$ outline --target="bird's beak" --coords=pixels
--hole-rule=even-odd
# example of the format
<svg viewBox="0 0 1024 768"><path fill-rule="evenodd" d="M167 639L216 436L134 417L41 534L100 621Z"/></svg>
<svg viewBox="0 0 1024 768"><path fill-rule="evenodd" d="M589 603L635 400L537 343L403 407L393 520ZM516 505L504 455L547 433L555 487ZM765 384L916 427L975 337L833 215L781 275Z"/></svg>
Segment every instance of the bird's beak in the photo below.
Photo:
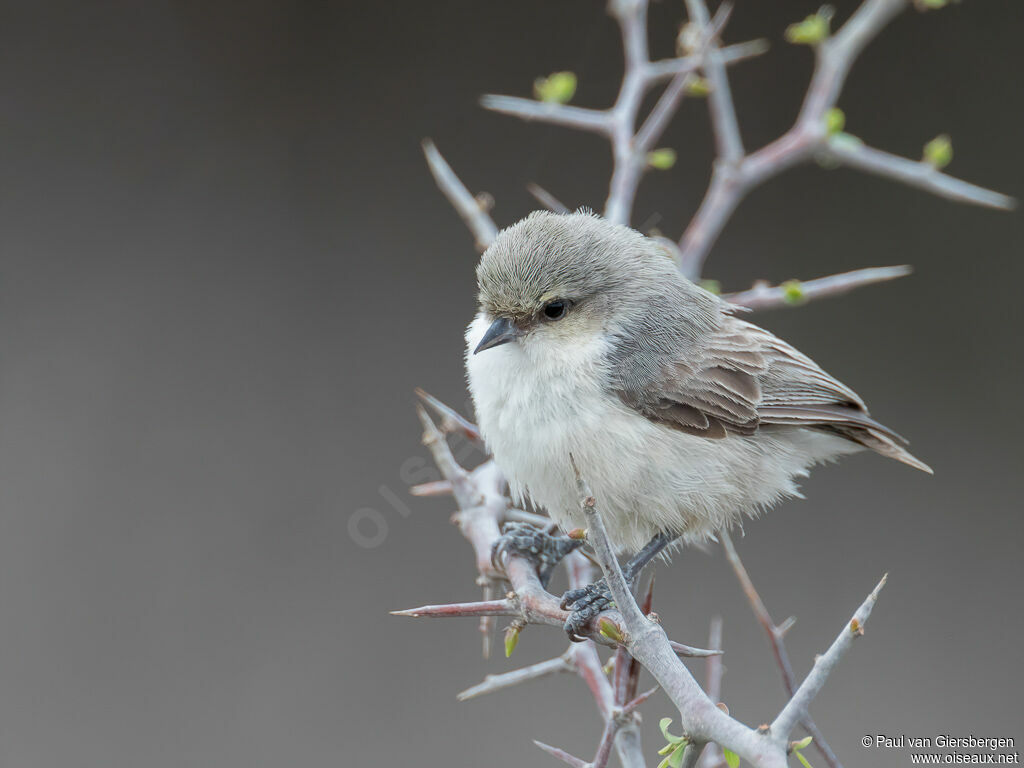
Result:
<svg viewBox="0 0 1024 768"><path fill-rule="evenodd" d="M499 317L490 326L475 349L474 354L515 340L521 335L521 331L507 318Z"/></svg>

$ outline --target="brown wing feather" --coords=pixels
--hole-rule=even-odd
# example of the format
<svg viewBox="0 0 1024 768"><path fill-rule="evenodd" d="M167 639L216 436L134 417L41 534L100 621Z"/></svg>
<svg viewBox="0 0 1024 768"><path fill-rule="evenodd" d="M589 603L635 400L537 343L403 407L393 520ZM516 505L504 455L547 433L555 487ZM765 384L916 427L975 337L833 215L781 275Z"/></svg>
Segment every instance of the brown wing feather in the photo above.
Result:
<svg viewBox="0 0 1024 768"><path fill-rule="evenodd" d="M698 349L689 349L686 362L673 361L663 365L661 377L619 389L619 395L626 404L653 420L691 434L720 439L730 434L753 435L761 425L789 425L827 430L882 454L931 473L930 469L904 449L907 440L870 417L863 401L856 393L821 369L816 363L770 332L726 314L719 329Z"/></svg>

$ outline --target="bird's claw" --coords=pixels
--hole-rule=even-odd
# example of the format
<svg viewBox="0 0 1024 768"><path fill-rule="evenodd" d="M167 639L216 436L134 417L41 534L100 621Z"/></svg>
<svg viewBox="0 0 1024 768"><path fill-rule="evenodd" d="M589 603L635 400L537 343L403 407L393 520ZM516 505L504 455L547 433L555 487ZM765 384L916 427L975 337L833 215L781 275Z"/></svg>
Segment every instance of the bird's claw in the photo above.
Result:
<svg viewBox="0 0 1024 768"><path fill-rule="evenodd" d="M540 583L546 588L555 568L564 557L582 545L582 540L553 535L528 523L506 522L502 529L502 535L494 544L491 554L491 563L497 570L504 570L504 561L509 554L517 554L535 563Z"/></svg>
<svg viewBox="0 0 1024 768"><path fill-rule="evenodd" d="M598 614L615 606L605 579L598 581L580 588L568 590L563 596L560 605L563 610L569 610L570 614L564 624L564 628L571 642L581 642L587 638L581 633L585 625Z"/></svg>

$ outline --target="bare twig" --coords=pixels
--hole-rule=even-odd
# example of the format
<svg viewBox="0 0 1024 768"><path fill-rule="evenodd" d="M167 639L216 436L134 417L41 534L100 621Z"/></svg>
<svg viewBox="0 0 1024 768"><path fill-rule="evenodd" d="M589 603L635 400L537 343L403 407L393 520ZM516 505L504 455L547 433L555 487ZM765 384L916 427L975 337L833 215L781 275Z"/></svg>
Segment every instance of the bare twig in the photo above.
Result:
<svg viewBox="0 0 1024 768"><path fill-rule="evenodd" d="M617 648L619 672L615 687L606 679L592 641L577 645L568 650L570 662L590 688L606 725L593 762L589 764L558 749L547 750L574 765L604 768L613 745L627 768L643 767L635 710L650 693L625 701L636 672L618 649L624 645L631 657L648 669L676 706L684 728L694 745L683 757L684 764L692 765L704 743L721 743L758 768L783 768L786 763L786 739L794 723L806 717L806 708L845 649L850 638L842 633L776 719L775 728L767 733L746 727L715 706L680 662L674 645L661 627L639 608L616 560L594 500L583 478L576 474L592 545L619 610L603 612L597 619L601 630L585 629L591 640ZM424 439L461 509L454 515L464 535L473 546L482 578L494 578L489 552L498 536L498 524L511 504L502 491L504 483L492 460L467 473L454 459L443 433L422 408L418 410L424 429ZM512 616L519 622L561 625L567 616L554 596L544 590L531 562L514 555L504 563L504 574L513 590L505 599L424 607L396 613L408 616ZM592 578L590 563L577 551L567 558L571 584L585 583ZM512 680L532 679L564 666L559 660L510 674ZM860 632L878 590L858 612L846 633ZM499 680L489 679L468 693L482 692L511 682L507 676ZM459 419L444 422L449 433L463 428Z"/></svg>
<svg viewBox="0 0 1024 768"><path fill-rule="evenodd" d="M722 531L718 535L722 543L727 559L735 573L758 621L767 635L790 698L795 690L795 680L785 647L782 630L775 624L740 559L728 532Z"/></svg>
<svg viewBox="0 0 1024 768"><path fill-rule="evenodd" d="M448 445L443 432L436 426L422 406L417 406L417 412L424 429L422 442L430 450L443 478L451 484L453 494L463 514L462 523L469 523L472 512L482 506L487 499L478 484L456 461ZM495 505L495 509L487 509L484 514L475 516L482 523L489 518L494 530L486 533L497 535L499 511ZM478 562L483 567L479 568L481 575L491 575L493 571L489 564L489 554L485 565L478 554ZM492 492L492 502L496 501Z"/></svg>
<svg viewBox="0 0 1024 768"><path fill-rule="evenodd" d="M604 212L605 217L616 223L628 224L638 185L647 167L647 157L675 112L693 73L702 65L705 48L720 29L728 15L727 10L707 25L708 29L699 51L690 56L654 62L649 59L646 24L647 0L611 0L609 10L619 24L623 43L625 70L619 93L614 105L607 109L592 109L509 96L484 95L480 103L487 109L529 121L540 121L606 136L611 141L614 165ZM767 47L761 40L714 50L716 65L720 66L764 53ZM673 79L642 126L636 130L643 98L650 88L667 77Z"/></svg>
<svg viewBox="0 0 1024 768"><path fill-rule="evenodd" d="M629 224L639 182L648 165L648 156L678 107L693 72L703 61L713 33L704 36L695 55L686 58L693 60L693 68L679 70L643 126L637 132L637 123L643 97L652 84L652 80L647 37L647 0L611 0L609 10L620 26L625 64L624 76L615 104L609 111L613 160L613 170L604 211L605 218L614 223ZM716 60L723 68L726 58L723 51ZM722 25L729 14L727 9L719 20Z"/></svg>
<svg viewBox="0 0 1024 768"><path fill-rule="evenodd" d="M660 690L660 686L656 685L623 705L622 712L625 716L635 711L645 702L659 690Z"/></svg>
<svg viewBox="0 0 1024 768"><path fill-rule="evenodd" d="M606 725L592 768L602 768L613 746L625 768L644 768L636 709L651 694L635 697L636 670L632 665L626 666L628 683L618 696L603 671L594 642L618 648L620 644L611 638L623 631L624 621L618 611L611 610L602 613L586 632L592 641L572 645L564 657L491 678L461 694L464 699L568 668L575 670L588 686ZM426 396L427 401L443 418L440 429L421 406L417 410L424 429L424 443L430 450L459 507L453 519L474 549L482 582L487 589L496 577L489 557L501 523L512 513L529 514L512 508L510 501L503 493L504 482L493 461L486 461L470 473L459 465L447 444L446 435L455 432L473 432L473 425L436 399ZM446 618L507 616L525 624L546 624L561 627L568 615L559 605L560 600L541 587L534 565L521 557L511 556L504 564L504 575L513 589L505 599L429 606L394 612L401 616ZM593 569L588 559L577 550L565 559L571 586L581 586L593 581ZM703 656L718 652L693 648L664 639L670 653ZM615 627L609 635L595 627Z"/></svg>
<svg viewBox="0 0 1024 768"><path fill-rule="evenodd" d="M492 549L500 534L500 527L511 507L510 500L504 494L504 480L492 459L486 461L471 472L466 472L455 459L442 432L422 407L416 406L424 431L423 443L429 448L444 479L450 483L459 509L451 518L473 547L480 576L484 581L504 576L513 588L512 597L500 600L442 605L430 605L394 612L398 616L445 618L467 616L515 616L527 624L542 624L561 627L570 613L560 607L560 599L546 591L540 583L535 567L522 557L514 556L505 561L503 573L496 571L491 560ZM610 647L617 647L617 643L598 629L599 622L607 622L616 627L622 626L622 618L617 610L607 610L590 622L585 634L596 643ZM686 656L706 656L715 652L669 641L674 653ZM570 563L587 563L582 555L575 553L567 559ZM461 428L458 419L449 421L449 429Z"/></svg>
<svg viewBox="0 0 1024 768"><path fill-rule="evenodd" d="M545 518L513 509L503 492L504 482L492 460L467 473L454 458L445 438L446 434L462 432L471 437L478 435L475 426L436 398L418 390L419 396L443 417L440 429L422 408L417 409L424 431L424 440L460 508L453 518L473 546L486 595L494 575L490 554L502 521L511 517L550 522ZM593 642L572 645L564 657L501 676L490 677L479 685L464 692L460 698L467 698L565 669L574 669L588 685L606 724L607 743L602 741L597 754L605 763L613 745L617 749L622 764L628 768L644 767L639 731L635 719L618 712L611 687L603 672ZM394 613L398 615L418 617L450 617L479 616L483 622L495 616L509 616L525 622L561 625L568 614L560 608L558 599L543 589L532 566L521 558L515 558L505 565L505 574L513 587L512 597L499 600L429 606ZM580 586L592 580L592 566L583 555L576 551L566 559L572 585ZM619 623L616 612L608 612L606 620ZM607 644L616 644L596 631L594 636Z"/></svg>
<svg viewBox="0 0 1024 768"><path fill-rule="evenodd" d="M630 655L628 667L626 671L626 682L625 680L626 691L624 696L625 700L634 695L639 688L639 680L641 672L641 665L635 658ZM652 571L648 584L647 589L641 604L641 611L646 615L650 615L652 611L655 580L655 576Z"/></svg>
<svg viewBox="0 0 1024 768"><path fill-rule="evenodd" d="M778 139L751 154L730 159L720 154L705 198L680 241L683 272L693 280L700 275L707 254L736 207L750 190L795 164L816 156L900 181L958 201L1005 209L1013 206L1013 199L943 174L927 163L913 161L873 149L846 135L830 136L826 126L826 112L835 106L852 64L868 42L897 14L907 6L907 0L866 0L838 32L817 46L817 64L805 99L794 126ZM725 103L712 106L717 143L721 152L727 146L736 151Z"/></svg>
<svg viewBox="0 0 1024 768"><path fill-rule="evenodd" d="M718 156L723 162L734 163L743 156L743 147L738 123L721 52L713 40L708 10L704 0L686 0L687 9L692 23L696 24L709 43L705 56L703 68L707 75L711 90L708 95L711 117L713 122ZM727 15L731 10L731 4L726 3L722 5Z"/></svg>
<svg viewBox="0 0 1024 768"><path fill-rule="evenodd" d="M1014 198L953 177L941 172L926 162L911 160L867 146L856 141L847 141L845 136L830 137L819 155L846 166L899 181L925 190L951 201L1004 210L1013 209L1016 205Z"/></svg>
<svg viewBox="0 0 1024 768"><path fill-rule="evenodd" d="M521 560L516 558L509 561L506 567L512 569L509 579L514 588L515 597L507 599L419 606L414 608L391 611L391 615L415 618L453 618L491 616L504 616L520 618L527 624L532 624L562 627L569 614L558 606L559 599L543 590L529 573L530 565L521 566ZM617 610L608 610L601 613L584 631L588 639L600 645L613 648L619 644L593 627L603 624L614 631L621 630L624 621ZM706 658L722 654L719 650L696 648L669 640L668 646L675 656L687 658Z"/></svg>
<svg viewBox="0 0 1024 768"><path fill-rule="evenodd" d="M589 764L585 761L568 753L563 750L553 747L537 740L534 740L534 744L549 754L574 768L590 768Z"/></svg>
<svg viewBox="0 0 1024 768"><path fill-rule="evenodd" d="M637 719L619 708L618 690L608 681L592 640L571 645L564 656L589 688L605 726L593 761L587 765L591 768L601 768L606 764L612 748L616 749L623 768L645 768ZM568 555L566 564L571 588L579 587L592 582L594 575L590 561L577 551Z"/></svg>
<svg viewBox="0 0 1024 768"><path fill-rule="evenodd" d="M536 679L554 674L575 671L575 667L568 657L568 653L558 657L505 673L494 675L487 675L482 682L461 692L457 696L458 701L465 701L486 694L506 689Z"/></svg>
<svg viewBox="0 0 1024 768"><path fill-rule="evenodd" d="M702 742L693 741L686 746L679 768L693 768L697 766L706 749L707 745Z"/></svg>
<svg viewBox="0 0 1024 768"><path fill-rule="evenodd" d="M652 82L656 83L662 80L671 78L677 75L691 73L700 67L695 65L694 57L687 56L678 58L660 60L651 62L647 68L648 74ZM723 63L732 64L764 54L770 49L767 40L757 39L733 45L720 49L720 53Z"/></svg>
<svg viewBox="0 0 1024 768"><path fill-rule="evenodd" d="M560 214L566 214L570 212L569 208L548 191L536 183L529 183L527 189L531 195L547 209L552 212Z"/></svg>
<svg viewBox="0 0 1024 768"><path fill-rule="evenodd" d="M625 627L624 641L630 653L648 669L679 709L684 732L692 739L695 751L691 756L684 755L684 764L696 760L699 745L711 741L727 747L755 766L785 766L788 746L787 739L794 725L806 716L808 706L856 635L861 633L884 581L877 586L827 652L817 660L811 672L768 729L751 730L727 715L712 702L668 647L667 639L661 627L643 615L631 593L612 550L594 498L577 469L577 480L591 541L603 570L609 589L621 612Z"/></svg>
<svg viewBox="0 0 1024 768"><path fill-rule="evenodd" d="M792 697L771 725L771 731L778 738L786 739L795 725L807 715L808 707L813 699L822 688L831 672L856 638L863 635L866 622L872 611L879 593L885 584L887 576L884 576L857 610L848 625L844 627L827 651L817 658L810 672L794 693Z"/></svg>
<svg viewBox="0 0 1024 768"><path fill-rule="evenodd" d="M621 721L617 719L613 718L606 721L604 730L596 752L594 757L590 764L591 768L606 768L618 731L621 726Z"/></svg>
<svg viewBox="0 0 1024 768"><path fill-rule="evenodd" d="M696 742L714 741L727 746L753 765L765 768L783 768L786 764L786 751L784 745L736 721L717 708L672 651L662 628L643 614L632 594L613 551L596 503L585 480L576 468L577 483L591 544L595 550L611 594L622 615L624 626L623 640L630 653L650 672L679 710L682 725L687 735Z"/></svg>
<svg viewBox="0 0 1024 768"><path fill-rule="evenodd" d="M453 492L452 484L446 480L430 482L420 484L410 487L409 491L411 495L425 497L434 496L451 495Z"/></svg>
<svg viewBox="0 0 1024 768"><path fill-rule="evenodd" d="M436 413L443 418L440 427L443 432L447 434L460 431L467 437L475 441L482 441L478 427L453 409L421 388L417 387L414 390L416 395Z"/></svg>
<svg viewBox="0 0 1024 768"><path fill-rule="evenodd" d="M634 632L645 632L651 623L641 611L631 591L612 548L602 520L596 509L596 500L592 495L586 480L580 473L571 455L569 458L575 472L584 516L587 521L590 540L602 569L610 592L622 615L626 628Z"/></svg>
<svg viewBox="0 0 1024 768"><path fill-rule="evenodd" d="M720 654L708 658L706 664L707 686L707 693L710 699L716 703L721 700L722 678L724 670ZM708 645L710 649L722 650L722 637L723 621L721 616L716 616L711 619Z"/></svg>
<svg viewBox="0 0 1024 768"><path fill-rule="evenodd" d="M482 252L493 240L497 233L497 227L478 199L471 194L445 160L430 139L422 141L422 147L429 167L438 186L462 218L474 236L477 249Z"/></svg>
<svg viewBox="0 0 1024 768"><path fill-rule="evenodd" d="M723 530L719 535L727 560L735 573L757 619L767 637L780 672L787 697L791 699L795 693L796 682L783 637L796 620L791 616L780 625L775 623L763 602L738 554L728 532ZM805 714L800 723L813 739L813 743L830 768L843 768L838 758L809 714Z"/></svg>
<svg viewBox="0 0 1024 768"><path fill-rule="evenodd" d="M911 274L913 270L909 265L866 268L806 281L793 281L777 286L771 286L764 282L757 283L750 289L734 293L725 294L721 297L733 304L752 310L760 310L779 307L800 305L810 300L840 295L861 287L891 280Z"/></svg>
<svg viewBox="0 0 1024 768"><path fill-rule="evenodd" d="M720 656L708 658L706 665L706 689L708 697L714 702L720 703L722 695L722 677L724 673L724 668ZM720 747L715 743L705 745L696 762L702 768L710 768L720 762L723 758ZM710 622L708 648L722 649L722 637L723 621L721 616L714 616Z"/></svg>
<svg viewBox="0 0 1024 768"><path fill-rule="evenodd" d="M722 651L718 649L707 649L697 648L679 643L675 641L669 641L670 646L676 655L680 657L691 658L709 658L722 655Z"/></svg>
<svg viewBox="0 0 1024 768"><path fill-rule="evenodd" d="M481 103L487 108L529 120L538 120L605 135L612 145L613 169L603 215L613 222L628 224L648 159L699 71L706 76L716 156L711 182L700 207L679 242L666 245L686 276L698 278L708 252L737 206L749 191L797 163L817 159L894 179L952 200L997 208L1012 208L1013 199L946 175L928 162L911 160L868 147L853 136L831 132L825 122L859 53L910 0L866 0L833 36L816 45L816 66L803 104L792 127L776 140L749 154L745 152L725 65L764 52L762 41L722 47L718 38L732 7L725 2L711 18L704 0L685 0L692 27L682 40L684 57L651 62L647 38L647 0L609 0L609 11L619 24L623 44L624 74L615 103L607 109L593 109L500 96L484 96ZM774 624L725 532L722 536L726 553L771 643L789 699L770 727L752 730L715 705L721 695L721 621L713 622L708 651L671 642L650 611L650 596L640 608L613 554L595 501L577 472L590 539L618 609L603 612L581 631L588 640L570 647L563 656L500 675L493 675L459 695L463 700L556 672L574 670L590 689L605 726L591 763L538 742L540 747L576 768L605 768L614 746L624 768L644 768L638 725L638 708L656 689L637 695L640 666L646 667L677 708L689 743L682 756L683 767L720 765L722 744L757 768L785 767L790 732L799 723L812 735L830 768L841 767L806 710L866 621L884 578L798 687L782 639L792 621ZM484 601L427 606L397 613L408 616L476 616L487 639L495 616L510 616L517 627L535 623L561 627L568 614L541 584L532 563L514 554L496 567L489 556L504 521L515 520L552 528L551 519L511 507L503 477L492 459L467 472L453 457L445 436L458 432L479 441L477 427L426 393L417 393L440 418L440 427L420 408L425 443L430 449L444 479L414 487L416 495L453 495L459 509L451 518L474 549ZM898 266L859 270L800 283L755 284L751 289L723 297L743 307L758 309L799 303L906 275L910 268ZM478 249L483 250L498 233L483 197L473 197L430 141L423 148L435 180L473 233ZM709 657L706 695L679 659L680 654ZM591 582L592 566L580 551L566 559L572 586ZM568 209L544 189L531 184L530 191L546 208L561 213ZM612 682L602 669L596 644L616 648ZM660 83L667 83L648 115L641 121L643 97ZM512 589L503 600L492 599L504 579Z"/></svg>
<svg viewBox="0 0 1024 768"><path fill-rule="evenodd" d="M570 648L569 652L572 656L578 672L590 690L601 715L606 721L612 717L615 706L615 699L613 689L606 676L595 646L591 641L577 644Z"/></svg>
<svg viewBox="0 0 1024 768"><path fill-rule="evenodd" d="M507 599L432 605L426 605L415 608L391 611L391 615L416 618L439 618L493 616L518 616L520 612L514 602Z"/></svg>
<svg viewBox="0 0 1024 768"><path fill-rule="evenodd" d="M520 97L491 94L487 94L481 97L480 102L485 109L521 119L529 122L538 121L575 129L600 133L606 135L610 133L611 123L607 111L541 101Z"/></svg>
<svg viewBox="0 0 1024 768"><path fill-rule="evenodd" d="M695 72L691 70L676 73L637 132L633 140L638 161L642 158L646 163L646 154L652 150L671 120L678 108L679 104L690 85L695 81ZM700 58L705 67L716 66L724 74L726 59L725 53L716 46L715 39L727 23L732 11L732 4L727 2L722 4L713 19L707 19L701 24L698 36L699 42L687 58ZM762 41L744 44L748 46L753 45L750 51L759 54L767 50L767 44ZM712 58L716 64L711 64Z"/></svg>
<svg viewBox="0 0 1024 768"><path fill-rule="evenodd" d="M645 768L638 717L620 707L622 700L622 691L617 679L615 686L608 681L592 640L573 644L567 652L573 660L579 675L588 686L605 724L601 740L598 746L592 768L601 768L597 760L607 762L611 746L615 747L623 768ZM567 558L567 568L570 588L577 588L593 582L594 570L590 561L578 550ZM621 647L616 650L616 663L624 652Z"/></svg>

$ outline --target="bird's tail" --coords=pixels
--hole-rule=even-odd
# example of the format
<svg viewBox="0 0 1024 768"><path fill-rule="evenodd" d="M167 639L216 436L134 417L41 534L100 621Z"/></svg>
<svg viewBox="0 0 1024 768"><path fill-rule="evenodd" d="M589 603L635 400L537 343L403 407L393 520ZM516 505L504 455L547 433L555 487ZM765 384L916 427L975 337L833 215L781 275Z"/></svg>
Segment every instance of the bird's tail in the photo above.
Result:
<svg viewBox="0 0 1024 768"><path fill-rule="evenodd" d="M927 473L934 474L931 468L912 454L903 446L887 435L872 429L853 429L840 431L844 436L882 455L896 460Z"/></svg>
<svg viewBox="0 0 1024 768"><path fill-rule="evenodd" d="M865 411L845 406L822 405L802 406L771 406L760 408L759 413L762 423L784 424L814 427L830 431L883 455L933 475L932 468L911 454L906 448L909 444L907 440L894 431L871 418Z"/></svg>

